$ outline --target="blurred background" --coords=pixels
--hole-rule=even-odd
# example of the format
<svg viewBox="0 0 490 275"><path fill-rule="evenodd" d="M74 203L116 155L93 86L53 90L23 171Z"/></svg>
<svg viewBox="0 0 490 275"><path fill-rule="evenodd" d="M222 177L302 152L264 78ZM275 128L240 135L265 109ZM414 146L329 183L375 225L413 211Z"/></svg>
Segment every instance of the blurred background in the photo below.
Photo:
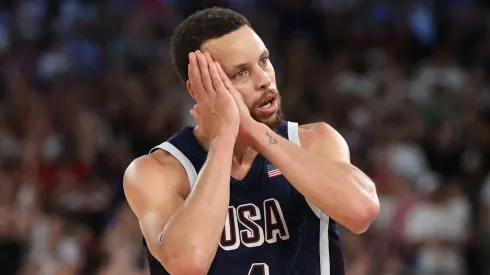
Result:
<svg viewBox="0 0 490 275"><path fill-rule="evenodd" d="M271 51L287 119L301 123L324 121L337 128L349 143L353 161L376 181L382 210L369 231L358 236L342 231L347 273L353 275L419 274L424 275L490 275L490 1L478 0L86 0L0 0L0 275L52 275L92 274L101 275L148 275L137 221L125 202L122 186L122 174L132 159L145 153L185 125L194 123L188 112L193 103L174 72L169 57L169 36L183 18L200 8L215 6L229 7L246 14Z"/></svg>

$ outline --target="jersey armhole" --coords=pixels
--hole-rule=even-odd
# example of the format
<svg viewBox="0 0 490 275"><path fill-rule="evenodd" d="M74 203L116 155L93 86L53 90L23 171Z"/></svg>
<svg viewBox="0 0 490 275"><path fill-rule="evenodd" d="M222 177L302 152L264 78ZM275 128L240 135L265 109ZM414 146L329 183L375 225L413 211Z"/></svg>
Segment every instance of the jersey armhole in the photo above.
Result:
<svg viewBox="0 0 490 275"><path fill-rule="evenodd" d="M190 190L192 190L194 186L197 179L197 173L195 168L192 163L179 149L169 142L163 142L163 143L151 149L149 153L153 153L155 151L159 149L166 151L179 161L185 170L189 181L190 186Z"/></svg>
<svg viewBox="0 0 490 275"><path fill-rule="evenodd" d="M301 147L301 142L299 134L299 127L298 123L288 121L288 128L287 126L288 133L288 137L289 141ZM322 221L326 223L329 223L329 217L324 213L315 205L309 200L306 197L305 199L310 208L317 217Z"/></svg>

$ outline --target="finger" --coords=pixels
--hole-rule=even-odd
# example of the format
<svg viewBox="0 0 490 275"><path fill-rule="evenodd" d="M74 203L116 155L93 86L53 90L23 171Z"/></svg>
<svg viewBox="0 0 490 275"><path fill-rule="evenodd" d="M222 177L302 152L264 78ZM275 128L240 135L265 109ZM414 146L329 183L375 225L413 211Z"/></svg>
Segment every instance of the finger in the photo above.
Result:
<svg viewBox="0 0 490 275"><path fill-rule="evenodd" d="M234 89L234 87L231 81L224 71L219 63L220 62L215 61L215 66L216 66L221 79L227 89Z"/></svg>
<svg viewBox="0 0 490 275"><path fill-rule="evenodd" d="M214 63L217 69L221 80L227 91L229 91L235 99L235 100L239 100L242 99L241 94L239 93L231 82L231 81L223 70L219 63L220 62L215 61Z"/></svg>
<svg viewBox="0 0 490 275"><path fill-rule="evenodd" d="M206 59L209 64L214 63L214 61L211 56L209 52L205 52L204 55Z"/></svg>
<svg viewBox="0 0 490 275"><path fill-rule="evenodd" d="M196 117L198 114L199 113L197 109L198 109L197 105L198 104L194 105L192 109L191 108L190 113L193 117L197 118Z"/></svg>
<svg viewBox="0 0 490 275"><path fill-rule="evenodd" d="M206 57L208 60L209 64L209 68L210 74L212 81L214 87L217 93L220 94L218 93L228 92L228 91L224 85L217 68L215 62L213 62L211 57L208 53L206 56Z"/></svg>
<svg viewBox="0 0 490 275"><path fill-rule="evenodd" d="M193 93L196 98L196 100L201 100L205 94L204 89L201 78L201 74L196 55L194 52L190 52L192 53L189 53L189 69L190 73L189 75L189 79L191 82Z"/></svg>
<svg viewBox="0 0 490 275"><path fill-rule="evenodd" d="M198 50L197 52L196 50L196 55L198 60L199 66L200 69L202 82L205 88L207 93L215 93L215 92L211 78L208 67L208 62L206 58L203 53Z"/></svg>

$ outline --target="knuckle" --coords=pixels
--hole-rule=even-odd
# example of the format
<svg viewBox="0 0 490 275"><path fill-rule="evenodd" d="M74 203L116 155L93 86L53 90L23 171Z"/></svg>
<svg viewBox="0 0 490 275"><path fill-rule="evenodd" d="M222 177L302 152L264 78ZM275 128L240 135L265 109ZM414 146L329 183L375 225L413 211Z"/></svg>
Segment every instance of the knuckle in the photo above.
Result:
<svg viewBox="0 0 490 275"><path fill-rule="evenodd" d="M210 78L209 75L204 74L202 77L203 82L209 82Z"/></svg>
<svg viewBox="0 0 490 275"><path fill-rule="evenodd" d="M222 82L221 77L220 79L219 75L213 74L211 76L214 81L217 82Z"/></svg>
<svg viewBox="0 0 490 275"><path fill-rule="evenodd" d="M225 79L224 81L225 85L231 87L232 85L230 80L229 79Z"/></svg>
<svg viewBox="0 0 490 275"><path fill-rule="evenodd" d="M224 87L224 83L221 81L222 80L216 77L213 77L213 83L214 87L219 88L220 88Z"/></svg>
<svg viewBox="0 0 490 275"><path fill-rule="evenodd" d="M222 82L220 81L214 81L213 84L214 87L218 89L220 89L224 88L224 86Z"/></svg>

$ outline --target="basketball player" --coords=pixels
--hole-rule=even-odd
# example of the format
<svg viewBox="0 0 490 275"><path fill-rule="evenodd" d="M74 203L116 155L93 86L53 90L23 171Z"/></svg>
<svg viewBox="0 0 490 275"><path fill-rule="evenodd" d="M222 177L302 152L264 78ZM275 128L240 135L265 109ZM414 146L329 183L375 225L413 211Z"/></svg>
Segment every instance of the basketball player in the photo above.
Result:
<svg viewBox="0 0 490 275"><path fill-rule="evenodd" d="M316 123L300 126L293 122L283 121L281 102L267 48L242 15L227 9L211 8L193 14L176 29L171 41L171 53L177 71L197 103L191 111L199 126L185 128L165 142L155 147L152 152L133 161L125 172L124 187L128 202L138 218L148 251L151 275L176 274L262 275L266 274L335 275L344 274L343 260L337 226L338 222L356 234L366 230L379 211L379 204L373 181L350 163L348 145L336 131L325 123Z"/></svg>

